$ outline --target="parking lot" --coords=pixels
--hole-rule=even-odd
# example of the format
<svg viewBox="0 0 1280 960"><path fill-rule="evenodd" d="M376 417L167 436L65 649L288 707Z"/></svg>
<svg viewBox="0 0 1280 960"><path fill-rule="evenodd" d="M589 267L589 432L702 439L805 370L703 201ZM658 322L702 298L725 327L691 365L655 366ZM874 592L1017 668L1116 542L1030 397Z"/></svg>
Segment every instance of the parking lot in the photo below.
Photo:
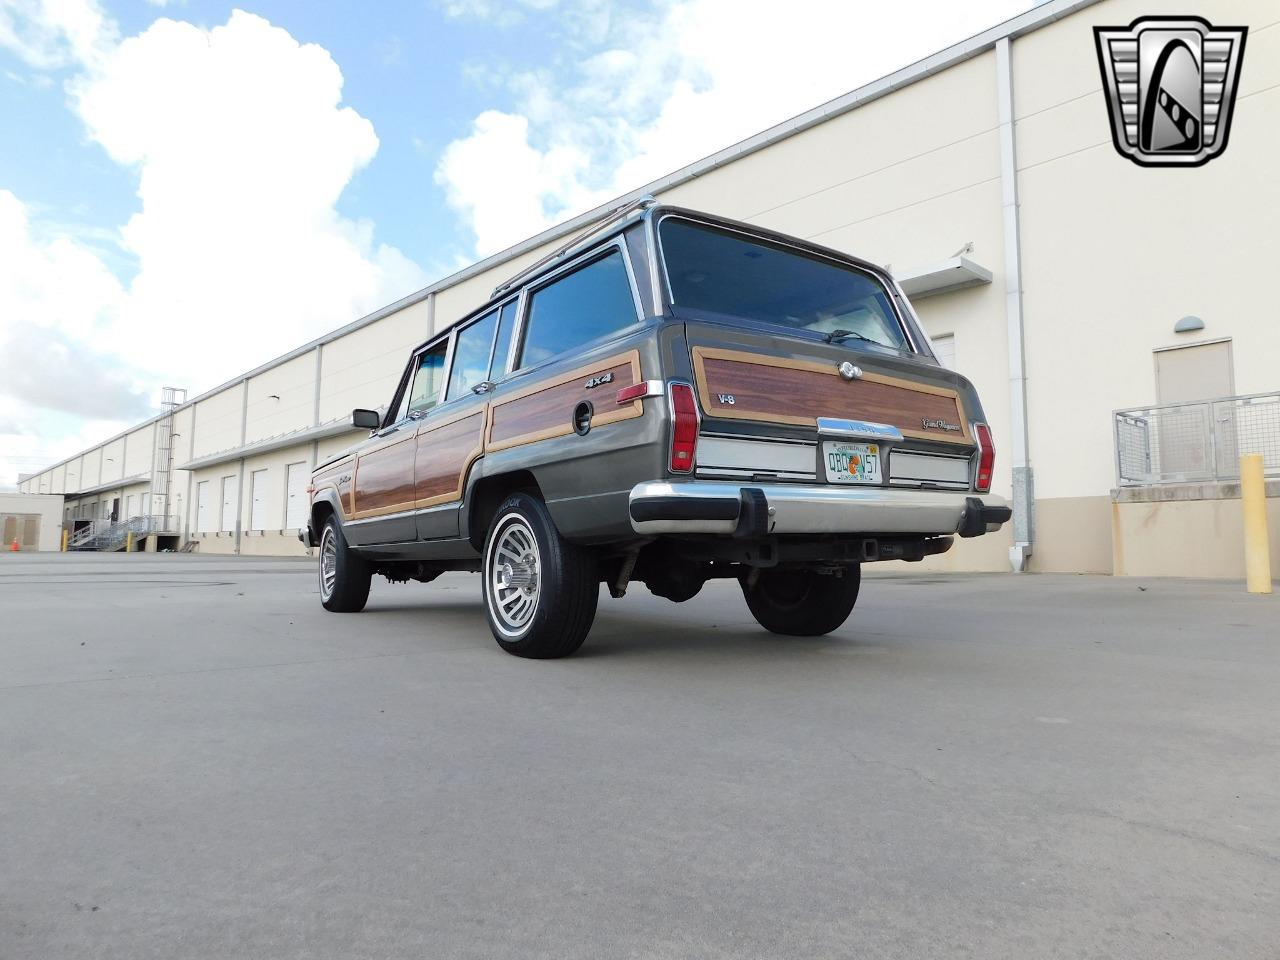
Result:
<svg viewBox="0 0 1280 960"><path fill-rule="evenodd" d="M450 574L430 586L377 583L366 613L334 616L321 610L310 562L197 556L32 555L0 557L0 958L343 957L1126 957L1278 957L1280 949L1280 599L1248 597L1237 583L1043 576L868 576L855 617L835 635L818 640L776 639L754 625L734 584L711 584L697 600L676 606L637 587L623 602L603 600L595 629L579 657L544 663L503 655L484 626L476 578Z"/></svg>

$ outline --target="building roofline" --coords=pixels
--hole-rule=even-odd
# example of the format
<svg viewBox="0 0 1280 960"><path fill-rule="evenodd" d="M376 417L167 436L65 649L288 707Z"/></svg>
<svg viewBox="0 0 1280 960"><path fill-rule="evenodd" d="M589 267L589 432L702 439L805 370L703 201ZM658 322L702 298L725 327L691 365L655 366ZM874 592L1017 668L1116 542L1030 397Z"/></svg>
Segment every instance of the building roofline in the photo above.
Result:
<svg viewBox="0 0 1280 960"><path fill-rule="evenodd" d="M480 260L367 315L357 319L185 401L174 409L174 414L246 380L251 379L406 308L545 245L584 229L624 204L634 203L649 193L655 195L688 182L708 172L766 148L817 125L986 52L1003 38L1015 39L1095 4L1100 0L1046 0L1023 13L705 157ZM41 470L36 477L141 429L167 415L163 412L93 446Z"/></svg>

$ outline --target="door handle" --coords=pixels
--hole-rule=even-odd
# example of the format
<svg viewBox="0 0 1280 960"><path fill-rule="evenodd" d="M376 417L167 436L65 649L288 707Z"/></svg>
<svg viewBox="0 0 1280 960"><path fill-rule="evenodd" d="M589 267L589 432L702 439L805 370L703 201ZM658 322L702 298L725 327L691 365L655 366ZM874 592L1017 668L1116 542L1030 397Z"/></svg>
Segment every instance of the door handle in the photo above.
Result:
<svg viewBox="0 0 1280 960"><path fill-rule="evenodd" d="M495 384L493 381L488 381L486 380L476 384L471 388L473 393L479 395L487 394L489 392L494 388Z"/></svg>

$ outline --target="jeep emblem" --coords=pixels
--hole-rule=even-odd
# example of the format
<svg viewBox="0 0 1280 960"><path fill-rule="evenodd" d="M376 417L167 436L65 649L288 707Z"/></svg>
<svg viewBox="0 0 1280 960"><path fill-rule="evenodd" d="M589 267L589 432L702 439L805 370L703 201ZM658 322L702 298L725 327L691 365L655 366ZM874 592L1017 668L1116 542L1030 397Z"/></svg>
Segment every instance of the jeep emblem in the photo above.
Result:
<svg viewBox="0 0 1280 960"><path fill-rule="evenodd" d="M851 381L857 379L861 379L863 375L861 368L849 361L842 361L838 367L838 372L841 377L847 381Z"/></svg>

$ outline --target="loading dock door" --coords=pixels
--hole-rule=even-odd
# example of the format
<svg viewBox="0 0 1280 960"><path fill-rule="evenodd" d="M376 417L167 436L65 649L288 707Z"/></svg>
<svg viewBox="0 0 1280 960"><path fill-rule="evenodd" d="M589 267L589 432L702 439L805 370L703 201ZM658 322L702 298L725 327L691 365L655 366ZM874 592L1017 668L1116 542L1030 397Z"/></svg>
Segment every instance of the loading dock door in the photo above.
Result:
<svg viewBox="0 0 1280 960"><path fill-rule="evenodd" d="M238 478L234 476L226 476L222 480L221 530L225 532L234 532L236 528L238 495Z"/></svg>
<svg viewBox="0 0 1280 960"><path fill-rule="evenodd" d="M287 489L285 530L298 530L304 525L308 506L306 488L308 481L307 462L298 462L287 465Z"/></svg>
<svg viewBox="0 0 1280 960"><path fill-rule="evenodd" d="M250 476L251 482L251 514L249 526L251 530L261 531L266 529L266 504L267 469L252 471Z"/></svg>
<svg viewBox="0 0 1280 960"><path fill-rule="evenodd" d="M209 481L202 481L197 484L197 507L196 528L199 533L212 532L213 528L211 524L211 494Z"/></svg>

